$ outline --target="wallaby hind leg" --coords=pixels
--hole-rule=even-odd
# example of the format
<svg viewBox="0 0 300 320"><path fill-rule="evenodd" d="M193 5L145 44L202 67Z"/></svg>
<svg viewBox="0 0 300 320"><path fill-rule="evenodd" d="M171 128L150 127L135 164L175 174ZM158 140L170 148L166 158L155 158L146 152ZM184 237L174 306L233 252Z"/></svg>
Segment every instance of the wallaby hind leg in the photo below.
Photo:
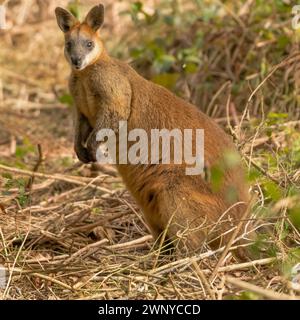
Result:
<svg viewBox="0 0 300 320"><path fill-rule="evenodd" d="M226 204L218 199L216 195L209 193L190 191L185 190L185 187L178 184L177 188L163 192L161 196L162 203L160 207L161 212L164 219L163 224L167 226L166 232L168 239L174 242L176 248L181 252L187 254L200 252L209 248L216 249L225 245L236 226L236 220L237 212L228 210Z"/></svg>

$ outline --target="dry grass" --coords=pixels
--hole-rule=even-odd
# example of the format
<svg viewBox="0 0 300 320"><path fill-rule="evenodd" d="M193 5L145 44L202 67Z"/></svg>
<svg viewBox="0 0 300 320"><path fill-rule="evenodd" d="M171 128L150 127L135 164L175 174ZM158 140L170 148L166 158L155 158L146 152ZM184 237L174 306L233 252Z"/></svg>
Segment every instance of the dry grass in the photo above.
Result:
<svg viewBox="0 0 300 320"><path fill-rule="evenodd" d="M62 52L63 39L56 26L52 12L53 1L49 1L51 13L40 11L33 0L30 13L22 1L11 1L10 21L14 20L18 25L8 31L0 33L0 163L0 263L7 269L8 281L6 287L0 290L1 299L221 299L233 297L277 299L294 299L300 296L299 287L282 271L290 257L290 250L300 245L300 232L289 219L288 209L299 201L299 197L288 194L270 206L259 182L253 183L252 192L255 196L255 204L250 219L254 219L256 227L269 230L265 248L274 244L277 250L272 256L259 256L255 259L240 264L230 253L235 244L212 252L205 245L201 254L172 260L160 257L136 204L127 192L112 167L84 166L77 162L72 149L72 125L70 108L58 100L67 92L66 86L68 71ZM277 71L290 77L291 69L299 60L299 55L294 54L277 66L251 90L239 98L228 95L228 85L216 84L214 95L201 97L188 94L188 98L193 101L214 101L209 104L210 113L222 125L227 126L243 153L249 169L254 167L268 180L285 189L290 185L299 186L299 170L286 171L279 161L277 170L270 170L261 150L285 148L291 138L288 132L275 124L272 135L268 136L260 124L250 128L252 114L249 107L259 110L263 100L260 90ZM117 41L112 38L128 39L129 29L131 39L139 38L129 23L126 28L115 21L113 26L108 25L102 32L110 48L114 48ZM201 72L190 79L182 79L181 88L191 81L205 81ZM298 128L300 121L285 121L284 128ZM236 104L243 101L247 97L242 112L237 111ZM223 101L223 114L217 111L218 102ZM222 61L222 56L215 49L215 61ZM272 214L261 215L261 211L267 207ZM114 8L109 6L108 13L115 17ZM233 65L238 58L236 53L229 62ZM231 42L237 36L229 30ZM231 72L219 69L219 73ZM16 15L22 8L23 14ZM120 35L122 28L127 31ZM278 90L285 89L279 85Z"/></svg>

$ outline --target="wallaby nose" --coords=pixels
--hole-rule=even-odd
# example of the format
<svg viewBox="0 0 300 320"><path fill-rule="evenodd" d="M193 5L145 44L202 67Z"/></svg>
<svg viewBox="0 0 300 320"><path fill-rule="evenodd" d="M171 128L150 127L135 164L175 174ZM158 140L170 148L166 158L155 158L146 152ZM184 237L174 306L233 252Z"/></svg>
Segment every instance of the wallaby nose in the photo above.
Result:
<svg viewBox="0 0 300 320"><path fill-rule="evenodd" d="M82 62L82 59L80 58L76 58L78 57L70 59L72 60L72 64L77 67L80 67Z"/></svg>

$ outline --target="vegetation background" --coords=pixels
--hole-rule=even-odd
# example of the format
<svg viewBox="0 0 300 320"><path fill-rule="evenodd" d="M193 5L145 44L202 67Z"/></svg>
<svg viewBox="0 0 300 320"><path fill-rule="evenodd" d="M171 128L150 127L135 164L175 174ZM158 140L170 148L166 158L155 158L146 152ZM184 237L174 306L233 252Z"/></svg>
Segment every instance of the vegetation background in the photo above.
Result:
<svg viewBox="0 0 300 320"><path fill-rule="evenodd" d="M112 167L80 164L73 151L72 100L67 90L68 67L63 56L63 37L56 24L54 10L57 5L68 7L76 15L83 17L86 11L99 1L35 0L8 0L7 5L7 30L0 30L0 265L4 265L7 275L6 287L0 289L1 299L180 299L294 299L300 297L300 107L300 74L299 31L292 29L292 1L286 0L170 0L122 1L102 0L106 7L106 21L100 33L110 54L128 62L145 77L168 88L193 103L213 118L231 134L245 160L254 201L254 205L247 219L254 220L258 233L257 239L248 244L253 252L253 259L243 263L237 262L231 254L231 246L214 252L204 245L202 254L163 263L158 259L158 251L153 249L153 241L137 207ZM218 181L220 175L216 171L212 180Z"/></svg>

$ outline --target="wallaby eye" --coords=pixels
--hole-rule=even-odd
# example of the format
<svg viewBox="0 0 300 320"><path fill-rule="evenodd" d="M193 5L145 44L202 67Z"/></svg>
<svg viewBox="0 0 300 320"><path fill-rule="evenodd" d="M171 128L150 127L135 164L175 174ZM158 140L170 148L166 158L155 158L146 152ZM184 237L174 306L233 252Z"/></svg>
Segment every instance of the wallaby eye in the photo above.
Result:
<svg viewBox="0 0 300 320"><path fill-rule="evenodd" d="M94 47L93 46L93 42L92 41L88 41L87 43L87 47L90 48Z"/></svg>

